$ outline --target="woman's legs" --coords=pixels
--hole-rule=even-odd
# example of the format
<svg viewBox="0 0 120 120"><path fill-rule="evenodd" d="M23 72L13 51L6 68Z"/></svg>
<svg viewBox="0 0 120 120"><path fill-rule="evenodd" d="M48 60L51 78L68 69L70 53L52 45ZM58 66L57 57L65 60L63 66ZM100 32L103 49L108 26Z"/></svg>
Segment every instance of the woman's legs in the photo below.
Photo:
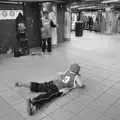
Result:
<svg viewBox="0 0 120 120"><path fill-rule="evenodd" d="M42 52L45 52L46 48L46 39L43 39L42 42Z"/></svg>
<svg viewBox="0 0 120 120"><path fill-rule="evenodd" d="M53 39L49 38L47 40L48 47L47 45L47 50L48 52L52 52L52 40Z"/></svg>

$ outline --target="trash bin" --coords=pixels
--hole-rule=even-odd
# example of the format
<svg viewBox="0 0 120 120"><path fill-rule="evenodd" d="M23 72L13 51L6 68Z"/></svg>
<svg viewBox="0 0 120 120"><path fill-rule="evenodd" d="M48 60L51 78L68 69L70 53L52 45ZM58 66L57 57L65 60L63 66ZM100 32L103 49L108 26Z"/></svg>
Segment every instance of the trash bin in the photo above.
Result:
<svg viewBox="0 0 120 120"><path fill-rule="evenodd" d="M82 36L83 34L83 22L79 21L75 23L75 36Z"/></svg>

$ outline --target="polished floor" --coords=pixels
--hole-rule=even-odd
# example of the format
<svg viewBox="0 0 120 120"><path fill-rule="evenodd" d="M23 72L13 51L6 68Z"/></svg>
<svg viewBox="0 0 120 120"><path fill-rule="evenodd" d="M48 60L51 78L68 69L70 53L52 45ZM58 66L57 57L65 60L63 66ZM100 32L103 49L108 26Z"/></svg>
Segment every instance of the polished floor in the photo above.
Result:
<svg viewBox="0 0 120 120"><path fill-rule="evenodd" d="M39 49L31 50L37 53L36 55L31 55L19 58L15 58L10 55L1 55L0 58L0 116L0 120L60 120L120 120L120 113L119 115L120 108L120 73L119 75L120 69L120 34L112 35L105 35L93 32L84 31L83 37L75 37L74 33L71 33L71 40L61 44L56 48L54 48L51 55L39 55ZM13 84L17 81L25 81L23 82L35 81L42 82L50 80L59 72L64 71L72 62L78 62L81 66L81 71L82 79L86 85L86 89L78 89L74 90L65 96L55 100L49 104L47 104L32 117L27 115L26 103L26 99L30 97L36 96L37 94L30 93L29 89L21 88L15 88Z"/></svg>

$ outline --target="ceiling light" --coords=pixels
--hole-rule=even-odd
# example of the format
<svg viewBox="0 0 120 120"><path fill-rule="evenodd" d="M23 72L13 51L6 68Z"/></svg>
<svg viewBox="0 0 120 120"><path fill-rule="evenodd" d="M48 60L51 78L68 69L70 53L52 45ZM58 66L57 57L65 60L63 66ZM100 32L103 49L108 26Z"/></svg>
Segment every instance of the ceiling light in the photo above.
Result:
<svg viewBox="0 0 120 120"><path fill-rule="evenodd" d="M103 1L100 3L109 3L116 2L120 2L120 0L106 0L108 1Z"/></svg>

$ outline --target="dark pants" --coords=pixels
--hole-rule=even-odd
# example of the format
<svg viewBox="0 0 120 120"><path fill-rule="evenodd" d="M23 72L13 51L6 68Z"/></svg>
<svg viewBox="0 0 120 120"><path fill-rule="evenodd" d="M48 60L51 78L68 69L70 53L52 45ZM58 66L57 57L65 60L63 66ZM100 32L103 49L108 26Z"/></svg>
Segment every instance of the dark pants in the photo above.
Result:
<svg viewBox="0 0 120 120"><path fill-rule="evenodd" d="M51 82L40 83L32 82L31 85L31 91L34 92L46 92L43 94L41 94L36 97L35 96L32 100L32 104L36 106L38 106L47 102L48 102L54 98L61 96L62 93L60 93L57 87L53 82L54 81L49 81Z"/></svg>
<svg viewBox="0 0 120 120"><path fill-rule="evenodd" d="M89 24L89 30L92 31L92 29L93 25L91 24Z"/></svg>
<svg viewBox="0 0 120 120"><path fill-rule="evenodd" d="M29 53L29 48L28 39L27 41L25 33L17 33L16 38L17 36L17 41L16 45L14 49L14 57L19 57L23 55L28 55Z"/></svg>
<svg viewBox="0 0 120 120"><path fill-rule="evenodd" d="M17 37L16 35L17 39L17 42L20 42L21 37L23 39L27 38L26 37L25 33L17 33Z"/></svg>
<svg viewBox="0 0 120 120"><path fill-rule="evenodd" d="M45 52L46 48L48 52L51 52L52 50L52 39L50 38L45 38L47 39L43 39L42 42L42 52Z"/></svg>

